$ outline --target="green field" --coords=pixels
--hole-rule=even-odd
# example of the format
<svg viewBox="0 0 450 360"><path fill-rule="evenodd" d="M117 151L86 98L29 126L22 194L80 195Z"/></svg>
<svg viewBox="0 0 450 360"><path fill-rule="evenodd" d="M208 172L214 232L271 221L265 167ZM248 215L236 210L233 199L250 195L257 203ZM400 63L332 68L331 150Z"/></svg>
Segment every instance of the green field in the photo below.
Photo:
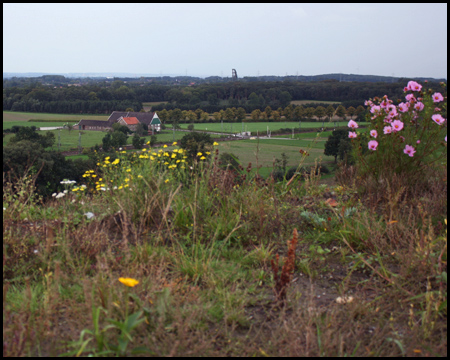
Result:
<svg viewBox="0 0 450 360"><path fill-rule="evenodd" d="M61 146L60 151L67 151L77 149L79 141L79 131L75 130L69 131L65 128L60 130L52 130L39 132L43 135L47 132L53 132L55 135L55 144L52 148L52 150L58 150L58 136L60 136ZM81 146L84 148L89 148L97 144L101 146L103 137L105 136L106 132L100 131L81 131ZM183 132L175 132L175 140L172 132L166 130L162 133L157 135L157 142L165 142L178 141L187 133ZM10 141L8 140L15 134L7 134L3 139L3 147ZM130 135L128 138L127 144L132 144L132 138ZM219 137L218 135L212 135L213 139ZM149 135L146 139L150 140Z"/></svg>
<svg viewBox="0 0 450 360"><path fill-rule="evenodd" d="M249 131L254 132L259 131L263 135L267 134L267 129L274 131L281 129L281 128L298 129L300 123L296 122L246 122L242 123L222 123L198 123L194 124L194 130L204 130L216 132L239 133L244 127L244 131ZM301 128L322 128L322 122L301 122ZM325 128L333 128L336 126L334 122L325 121ZM340 121L336 122L337 126L347 126L348 121ZM181 124L181 129L187 129L188 124Z"/></svg>
<svg viewBox="0 0 450 360"><path fill-rule="evenodd" d="M316 132L295 134L295 140L284 140L275 138L264 140L260 138L258 146L258 140L249 140L225 142L221 142L219 147L222 152L230 152L236 154L244 167L251 162L253 166L260 165L263 173L272 170L274 158L281 158L281 153L286 153L288 157L288 166L297 166L300 159L299 149L309 149L310 155L305 162L312 165L316 159L325 162L334 162L334 158L323 155L324 144L331 131L321 133L320 138L316 138ZM15 125L29 126L34 125L38 127L53 126L62 126L65 122L26 122L30 119L60 119L74 123L80 119L80 115L49 114L4 112L4 128L9 128ZM52 130L56 140L52 150L58 150L58 135L61 143L60 151L66 151L78 148L79 138L79 131L62 129L63 130ZM260 132L261 136L267 135L267 129L274 131L284 128L298 128L298 122L244 122L244 131ZM81 145L84 149L97 145L101 145L106 132L94 131L82 131ZM187 133L178 131L174 133L168 129L157 135L157 142L165 142L178 141ZM202 130L222 132L222 123L199 123L194 125L194 130ZM242 131L242 123L223 123L223 131L236 133ZM301 122L301 128L322 128L322 122ZM8 143L12 134L8 134L3 139L3 146ZM334 122L326 122L325 127L329 129L334 128ZM106 116L91 116L91 118L102 119L106 120ZM337 126L346 126L347 122L340 121ZM187 129L188 124L182 124L181 129ZM126 143L131 144L131 136ZM213 139L220 136L212 134Z"/></svg>
<svg viewBox="0 0 450 360"><path fill-rule="evenodd" d="M82 119L103 120L107 121L109 115L76 114L60 114L38 113L19 112L3 111L3 129L8 129L14 126L25 126L48 127L62 126L67 123L73 125L77 123ZM49 122L31 121L29 120L49 120ZM54 121L56 120L62 120L60 121Z"/></svg>
<svg viewBox="0 0 450 360"><path fill-rule="evenodd" d="M329 164L334 163L334 156L324 156L324 144L328 137L321 137L316 139L312 137L305 139L286 140L276 139L244 140L240 141L221 142L219 145L219 151L222 153L226 152L231 153L237 156L241 165L245 167L251 162L253 168L260 165L265 171L261 174L265 175L272 170L275 158L281 159L281 154L285 153L288 157L287 167L298 166L301 160L302 156L299 152L300 148L306 151L310 154L304 161L304 165L314 165L316 160L324 164Z"/></svg>
<svg viewBox="0 0 450 360"><path fill-rule="evenodd" d="M82 119L103 120L107 120L110 115L103 115L81 114L61 114L39 113L17 112L7 111L3 111L3 122L20 121L27 121L31 119L46 120L60 120L66 121L77 122Z"/></svg>

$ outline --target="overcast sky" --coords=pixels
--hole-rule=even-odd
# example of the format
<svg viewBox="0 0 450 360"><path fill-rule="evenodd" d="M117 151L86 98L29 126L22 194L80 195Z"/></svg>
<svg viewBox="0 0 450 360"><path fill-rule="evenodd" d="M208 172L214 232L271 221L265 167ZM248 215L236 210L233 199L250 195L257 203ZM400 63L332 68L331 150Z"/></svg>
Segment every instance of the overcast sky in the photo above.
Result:
<svg viewBox="0 0 450 360"><path fill-rule="evenodd" d="M314 75L332 73L365 74L404 77L424 77L447 78L447 4L172 4L10 4L3 4L3 72L90 73L117 73L204 76L231 76L231 69L236 69L239 77L265 75Z"/></svg>

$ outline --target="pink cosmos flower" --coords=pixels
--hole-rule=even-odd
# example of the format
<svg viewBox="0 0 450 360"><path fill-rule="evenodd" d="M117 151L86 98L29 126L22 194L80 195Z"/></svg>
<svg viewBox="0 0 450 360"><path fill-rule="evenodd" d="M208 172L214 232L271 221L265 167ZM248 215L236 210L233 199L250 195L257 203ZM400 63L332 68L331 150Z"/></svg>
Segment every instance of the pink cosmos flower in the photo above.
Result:
<svg viewBox="0 0 450 360"><path fill-rule="evenodd" d="M413 94L407 94L405 97L406 100L410 102L415 102L416 100Z"/></svg>
<svg viewBox="0 0 450 360"><path fill-rule="evenodd" d="M414 108L418 111L422 111L424 108L424 104L421 102L417 102L414 106Z"/></svg>
<svg viewBox="0 0 450 360"><path fill-rule="evenodd" d="M442 94L437 92L432 95L433 102L437 103L438 102L443 101L444 99L442 95Z"/></svg>
<svg viewBox="0 0 450 360"><path fill-rule="evenodd" d="M397 109L395 105L389 105L386 109L386 110L390 116L396 116L397 114Z"/></svg>
<svg viewBox="0 0 450 360"><path fill-rule="evenodd" d="M380 107L383 108L387 108L391 103L392 105L392 100L389 100L386 96L383 101L380 103Z"/></svg>
<svg viewBox="0 0 450 360"><path fill-rule="evenodd" d="M394 120L391 125L392 126L392 130L397 132L403 129L404 123L399 120Z"/></svg>
<svg viewBox="0 0 450 360"><path fill-rule="evenodd" d="M380 106L374 105L373 105L370 110L370 111L372 114L376 114L380 112L381 108Z"/></svg>
<svg viewBox="0 0 450 360"><path fill-rule="evenodd" d="M369 140L368 147L369 149L375 151L377 149L378 143L376 140L371 140L370 142Z"/></svg>
<svg viewBox="0 0 450 360"><path fill-rule="evenodd" d="M431 115L433 116L431 117L433 121L434 121L439 125L441 125L447 120L444 118L439 114L433 114L435 115Z"/></svg>
<svg viewBox="0 0 450 360"><path fill-rule="evenodd" d="M392 123L392 121L393 121L391 116L389 115L387 116L382 120L386 123Z"/></svg>
<svg viewBox="0 0 450 360"><path fill-rule="evenodd" d="M364 104L366 106L373 106L373 102L370 100L366 100Z"/></svg>
<svg viewBox="0 0 450 360"><path fill-rule="evenodd" d="M403 102L399 104L398 107L401 112L403 112L403 113L408 111L409 109L409 103L403 103Z"/></svg>
<svg viewBox="0 0 450 360"><path fill-rule="evenodd" d="M351 138L356 138L357 137L357 133L355 132L349 132L349 133L348 137Z"/></svg>
<svg viewBox="0 0 450 360"><path fill-rule="evenodd" d="M445 140L447 143L447 136L446 134Z"/></svg>
<svg viewBox="0 0 450 360"><path fill-rule="evenodd" d="M377 138L377 131L375 130L371 130L370 133L371 136L375 138Z"/></svg>
<svg viewBox="0 0 450 360"><path fill-rule="evenodd" d="M422 87L421 85L414 81L409 81L407 85L407 89L413 91L420 91Z"/></svg>
<svg viewBox="0 0 450 360"><path fill-rule="evenodd" d="M392 131L392 127L390 126L385 126L383 130L384 134L390 134Z"/></svg>
<svg viewBox="0 0 450 360"><path fill-rule="evenodd" d="M355 121L351 120L350 120L348 124L348 128L349 126L350 128L355 129L359 127L357 123Z"/></svg>
<svg viewBox="0 0 450 360"><path fill-rule="evenodd" d="M410 156L411 157L413 157L415 152L416 152L413 146L407 145L406 144L404 151L404 153Z"/></svg>
<svg viewBox="0 0 450 360"><path fill-rule="evenodd" d="M418 140L416 142L417 144L421 144L419 143L422 141Z"/></svg>

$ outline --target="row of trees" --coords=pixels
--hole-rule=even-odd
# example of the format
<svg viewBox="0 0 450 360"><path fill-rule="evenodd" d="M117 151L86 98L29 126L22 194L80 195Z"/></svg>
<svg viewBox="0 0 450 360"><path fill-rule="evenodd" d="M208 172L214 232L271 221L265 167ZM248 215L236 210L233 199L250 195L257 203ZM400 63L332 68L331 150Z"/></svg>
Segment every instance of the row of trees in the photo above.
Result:
<svg viewBox="0 0 450 360"><path fill-rule="evenodd" d="M336 108L331 105L326 106L308 107L288 105L284 108L280 108L273 110L269 105L262 111L258 109L253 110L250 115L250 119L246 119L247 114L244 108L240 107L237 108L233 107L213 113L211 119L209 114L201 109L191 110L182 110L178 108L171 110L164 109L158 112L158 115L163 122L176 125L180 123L209 122L234 122L251 121L255 122L264 121L274 122L287 121L299 121L303 120L312 121L325 121L326 118L329 122L335 116L345 120L347 117L353 119L356 115L360 121L363 119L366 109L361 105L356 108L352 106L345 108L342 104Z"/></svg>

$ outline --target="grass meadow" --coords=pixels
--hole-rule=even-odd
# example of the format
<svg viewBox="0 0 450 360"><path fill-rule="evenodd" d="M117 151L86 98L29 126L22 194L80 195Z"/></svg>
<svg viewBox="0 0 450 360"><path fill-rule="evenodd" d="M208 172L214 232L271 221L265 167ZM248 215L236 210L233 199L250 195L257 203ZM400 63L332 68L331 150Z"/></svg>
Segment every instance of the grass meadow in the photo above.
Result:
<svg viewBox="0 0 450 360"><path fill-rule="evenodd" d="M237 133L243 131L241 130L253 132L259 131L261 136L267 135L267 130L274 131L284 128L295 129L299 129L299 122L283 122L259 122L229 123L194 123L194 130L203 130L216 132ZM320 129L322 126L322 122L306 122L302 121L300 125L300 129ZM325 128L332 129L336 126L338 127L347 126L348 122L339 121L333 122L325 121ZM187 130L188 124L181 124L180 127ZM360 125L364 125L367 123L363 123Z"/></svg>
<svg viewBox="0 0 450 360"><path fill-rule="evenodd" d="M400 182L396 188L376 187L368 180L358 179L353 167L341 166L336 174L336 185L327 185L313 170L309 174L298 174L290 181L276 182L256 176L246 164L237 172L223 169L215 158L225 151L238 152L243 157L256 150L256 142L248 140L217 144L206 152L190 158L181 150L174 147L150 151L119 153L99 159L98 166L84 174L82 183L63 185L67 191L44 201L33 192L33 178L27 177L12 182L3 177L3 356L256 356L447 356L447 288L446 284L447 198L446 168L436 171L417 188L405 189ZM260 140L258 156L269 163L274 152L293 150L291 160L301 167L311 159L298 153L299 143L312 155L323 139L319 137L315 143L304 138L296 140Z"/></svg>

